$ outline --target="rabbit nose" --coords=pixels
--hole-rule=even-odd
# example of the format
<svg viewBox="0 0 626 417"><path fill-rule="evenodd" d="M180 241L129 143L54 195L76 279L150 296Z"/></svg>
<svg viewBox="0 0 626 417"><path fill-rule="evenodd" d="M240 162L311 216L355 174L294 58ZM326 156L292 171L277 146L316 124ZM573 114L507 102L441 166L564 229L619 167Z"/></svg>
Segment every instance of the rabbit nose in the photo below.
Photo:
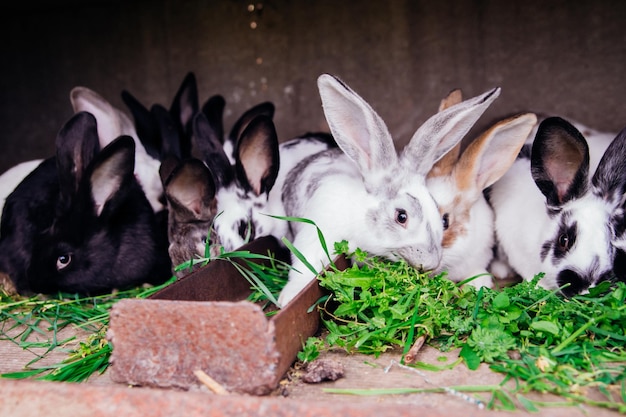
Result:
<svg viewBox="0 0 626 417"><path fill-rule="evenodd" d="M401 256L412 266L425 271L434 270L440 265L442 257L442 251L438 248L429 248L426 250L418 248L403 248L398 251Z"/></svg>
<svg viewBox="0 0 626 417"><path fill-rule="evenodd" d="M567 286L560 291L566 296L570 297L587 291L591 283L578 273L570 269L565 269L558 274L557 281L559 287Z"/></svg>

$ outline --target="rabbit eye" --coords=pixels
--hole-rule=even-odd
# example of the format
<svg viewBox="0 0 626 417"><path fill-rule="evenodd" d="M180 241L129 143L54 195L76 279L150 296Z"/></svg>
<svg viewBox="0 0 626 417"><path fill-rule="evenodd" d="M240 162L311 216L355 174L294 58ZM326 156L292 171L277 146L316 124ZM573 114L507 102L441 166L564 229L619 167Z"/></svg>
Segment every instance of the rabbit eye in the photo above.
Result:
<svg viewBox="0 0 626 417"><path fill-rule="evenodd" d="M446 230L449 228L449 213L444 213L442 217L442 219L443 229Z"/></svg>
<svg viewBox="0 0 626 417"><path fill-rule="evenodd" d="M561 234L558 239L558 243L561 249L564 250L568 250L570 246L570 238L568 234Z"/></svg>
<svg viewBox="0 0 626 417"><path fill-rule="evenodd" d="M68 266L69 266L72 260L72 255L73 254L69 253L68 254L64 254L60 255L57 259L56 266L57 270L60 271L64 269Z"/></svg>
<svg viewBox="0 0 626 417"><path fill-rule="evenodd" d="M401 225L405 225L407 223L408 219L408 215L404 209L396 209L396 222Z"/></svg>
<svg viewBox="0 0 626 417"><path fill-rule="evenodd" d="M255 239L255 230L254 223L247 221L242 220L239 225L239 231L238 229L239 236L246 242L248 242Z"/></svg>

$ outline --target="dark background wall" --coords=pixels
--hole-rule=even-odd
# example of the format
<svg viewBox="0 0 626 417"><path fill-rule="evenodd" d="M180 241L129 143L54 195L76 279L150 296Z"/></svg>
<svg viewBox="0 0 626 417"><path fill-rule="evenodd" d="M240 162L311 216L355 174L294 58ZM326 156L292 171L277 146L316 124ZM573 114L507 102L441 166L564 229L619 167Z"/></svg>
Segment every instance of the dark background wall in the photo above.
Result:
<svg viewBox="0 0 626 417"><path fill-rule="evenodd" d="M323 72L336 73L365 98L387 122L400 148L419 125L436 110L440 98L453 88L460 86L468 97L500 85L504 92L475 128L483 128L493 118L529 109L573 118L599 129L617 131L626 125L626 1L561 0L493 1L410 0L372 1L313 0L305 1L275 0L126 0L40 0L18 5L0 7L0 87L0 150L0 172L20 161L52 155L55 133L72 113L68 95L71 88L80 84L95 90L121 109L120 90L127 89L145 103L161 102L168 105L187 71L194 71L198 80L201 101L218 92L227 99L226 127L249 106L268 99L276 103L276 125L282 140L306 131L326 129L316 86L316 77Z"/></svg>

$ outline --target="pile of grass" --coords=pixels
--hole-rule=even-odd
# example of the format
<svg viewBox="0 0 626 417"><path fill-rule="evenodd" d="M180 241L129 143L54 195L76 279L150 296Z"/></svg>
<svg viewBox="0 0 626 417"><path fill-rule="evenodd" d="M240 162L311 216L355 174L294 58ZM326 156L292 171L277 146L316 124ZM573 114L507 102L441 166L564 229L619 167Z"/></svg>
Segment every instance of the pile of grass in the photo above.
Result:
<svg viewBox="0 0 626 417"><path fill-rule="evenodd" d="M495 386L472 386L429 389L392 389L389 394L452 390L456 392L488 393L490 397L479 400L490 408L513 410L521 406L530 411L536 411L540 406L586 404L626 412L626 284L606 282L590 290L590 294L564 298L556 291L549 291L536 285L541 277L499 290L480 289L451 282L442 274L435 277L420 273L403 262L393 262L370 257L365 252L347 253L347 243L336 244L336 251L352 257L357 261L353 267L344 271L330 270L320 277L320 284L331 291L331 297L320 305L327 334L324 338L309 338L298 358L310 362L324 349L342 349L346 351L377 355L390 349L400 349L405 355L418 338L424 338L433 346L443 351L460 348L460 360L471 369L477 369L482 362L492 369L505 375L502 384ZM557 404L533 401L526 396L530 392L551 393L564 399ZM347 394L374 395L384 394L386 390L327 390ZM414 367L431 370L450 368L417 362Z"/></svg>

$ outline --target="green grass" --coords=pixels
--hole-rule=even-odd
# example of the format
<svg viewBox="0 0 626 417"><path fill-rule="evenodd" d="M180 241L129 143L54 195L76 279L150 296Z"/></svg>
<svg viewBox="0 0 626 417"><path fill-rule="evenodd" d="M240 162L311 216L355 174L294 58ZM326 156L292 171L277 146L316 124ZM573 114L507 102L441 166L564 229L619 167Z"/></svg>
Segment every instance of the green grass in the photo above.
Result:
<svg viewBox="0 0 626 417"><path fill-rule="evenodd" d="M498 290L459 285L446 279L444 274L435 276L420 273L403 262L393 262L371 257L358 249L354 254L355 266L344 271L331 270L319 278L321 285L331 291L331 297L319 307L323 315L323 322L328 332L324 339L310 338L298 356L303 361L313 360L324 349L335 349L377 355L393 348L406 353L418 337L425 336L429 344L443 351L460 349L460 357L467 368L476 369L482 362L504 375L503 383L497 386L449 388L453 390L478 391L489 394L490 398L485 401L489 408L511 410L521 407L531 411L551 404L535 402L525 397L529 392L551 393L563 398L565 403L572 405L585 404L626 412L626 284L606 282L590 290L590 294L566 298L538 286L539 275L532 280ZM416 368L434 370L441 367L417 362ZM335 246L338 253L346 253L347 246L344 242ZM427 391L408 388L409 393Z"/></svg>
<svg viewBox="0 0 626 417"><path fill-rule="evenodd" d="M173 282L173 278L162 285L148 288L141 287L94 297L82 297L76 294L59 293L53 296L42 296L24 297L0 292L0 340L10 341L33 354L34 359L26 364L23 371L2 374L1 377L18 379L27 378L35 378L44 380L78 382L85 380L95 373L102 373L108 368L111 345L107 342L106 337L110 309L116 301L126 298L146 298L155 292ZM74 336L64 339L60 339L61 332L69 326L84 330L89 335L86 340L80 341ZM55 351L67 352L68 357L61 362L51 365L38 365L40 361Z"/></svg>

